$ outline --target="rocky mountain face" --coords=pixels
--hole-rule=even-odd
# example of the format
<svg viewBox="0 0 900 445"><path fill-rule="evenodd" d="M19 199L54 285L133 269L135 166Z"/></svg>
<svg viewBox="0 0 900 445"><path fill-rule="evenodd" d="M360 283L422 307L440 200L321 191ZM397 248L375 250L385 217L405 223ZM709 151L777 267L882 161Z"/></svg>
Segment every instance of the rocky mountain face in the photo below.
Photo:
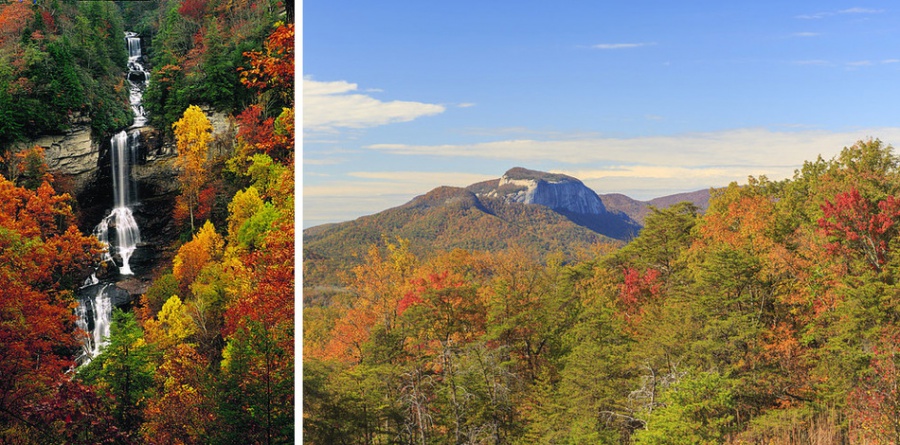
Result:
<svg viewBox="0 0 900 445"><path fill-rule="evenodd" d="M628 213L607 210L600 196L577 179L567 175L535 171L519 167L515 167L506 172L501 178L471 185L467 189L483 199L498 199L507 203L518 203L543 206L565 217L576 224L608 237L625 241L635 236L641 227Z"/></svg>
<svg viewBox="0 0 900 445"><path fill-rule="evenodd" d="M578 179L564 175L535 171L517 167L506 172L498 181L496 188L481 195L496 198L500 198L508 202L514 202L543 205L555 211L589 215L600 215L605 213L604 205L596 193L587 187Z"/></svg>

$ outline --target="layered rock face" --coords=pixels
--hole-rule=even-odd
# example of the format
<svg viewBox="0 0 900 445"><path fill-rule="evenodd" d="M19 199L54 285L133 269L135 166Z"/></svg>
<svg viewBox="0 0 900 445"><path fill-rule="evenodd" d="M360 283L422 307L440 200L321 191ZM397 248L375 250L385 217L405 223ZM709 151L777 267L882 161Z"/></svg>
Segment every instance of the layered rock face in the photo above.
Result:
<svg viewBox="0 0 900 445"><path fill-rule="evenodd" d="M540 172L521 168L515 168L508 171L501 177L495 190L486 194L490 197L500 197L509 202L544 205L556 211L587 215L601 215L605 213L604 205L598 195L579 180L565 175Z"/></svg>
<svg viewBox="0 0 900 445"><path fill-rule="evenodd" d="M45 151L46 160L50 171L63 174L71 178L73 191L77 194L84 190L96 177L97 166L100 158L100 144L91 138L90 122L71 125L71 129L64 134L58 135L46 135L25 143L20 143L13 146L13 151L18 151L30 148L36 145L42 147Z"/></svg>

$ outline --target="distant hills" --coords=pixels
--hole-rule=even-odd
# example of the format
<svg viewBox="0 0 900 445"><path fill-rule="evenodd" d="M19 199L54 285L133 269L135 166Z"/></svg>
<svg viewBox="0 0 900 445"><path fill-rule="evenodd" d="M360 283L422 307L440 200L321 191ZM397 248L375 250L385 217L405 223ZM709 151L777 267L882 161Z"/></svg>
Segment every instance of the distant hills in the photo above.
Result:
<svg viewBox="0 0 900 445"><path fill-rule="evenodd" d="M360 261L371 244L380 242L383 236L392 241L397 237L409 239L414 253L423 257L435 250L463 249L497 251L515 245L543 254L558 251L571 253L602 242L622 244L637 235L651 206L664 208L682 201L691 201L703 211L708 207L709 190L667 196L648 201L638 201L621 194L599 195L577 179L566 175L542 172L516 167L508 171L500 178L474 184L464 188L443 186L415 198L406 204L348 222L316 226L304 230L304 281L308 284L336 284L334 270L346 270Z"/></svg>

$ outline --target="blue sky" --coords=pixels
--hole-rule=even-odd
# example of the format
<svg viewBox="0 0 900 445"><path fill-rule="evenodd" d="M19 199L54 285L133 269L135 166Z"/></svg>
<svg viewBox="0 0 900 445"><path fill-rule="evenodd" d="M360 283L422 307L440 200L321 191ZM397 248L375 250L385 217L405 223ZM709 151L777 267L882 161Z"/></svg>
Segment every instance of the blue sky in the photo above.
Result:
<svg viewBox="0 0 900 445"><path fill-rule="evenodd" d="M745 181L749 175L788 178L806 159L829 158L861 138L876 137L889 144L900 144L900 9L888 1L861 2L583 1L377 1L307 0L303 3L303 227L349 220L396 206L441 185L463 186L500 176L514 166L571 174L599 193L623 193L639 200Z"/></svg>

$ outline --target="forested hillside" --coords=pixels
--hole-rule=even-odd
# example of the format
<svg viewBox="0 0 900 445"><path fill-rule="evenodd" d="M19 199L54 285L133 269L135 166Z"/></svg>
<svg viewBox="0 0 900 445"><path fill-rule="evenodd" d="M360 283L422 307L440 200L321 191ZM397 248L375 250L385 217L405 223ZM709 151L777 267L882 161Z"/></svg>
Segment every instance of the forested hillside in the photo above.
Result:
<svg viewBox="0 0 900 445"><path fill-rule="evenodd" d="M304 309L304 440L310 444L567 443L897 443L900 438L900 393L897 388L900 275L900 158L879 140L866 140L845 148L835 159L808 161L790 180L772 181L762 177L715 191L705 215L687 203L651 213L640 236L621 249L604 252L584 261L561 261L562 255L538 257L516 248L493 254L459 249L421 259L407 240L393 239L373 245L364 260L345 280L353 292Z"/></svg>
<svg viewBox="0 0 900 445"><path fill-rule="evenodd" d="M130 124L132 120L122 74L128 54L122 42L123 20L113 2L86 2L53 0L48 2L22 2L4 1L0 7L0 146L35 135L62 131L74 120L82 116L89 118L95 133L104 134Z"/></svg>
<svg viewBox="0 0 900 445"><path fill-rule="evenodd" d="M279 1L202 0L129 2L89 2L70 0L0 2L0 254L0 443L31 444L208 444L289 443L294 437L294 31L292 6ZM97 140L105 140L134 122L126 85L126 31L139 34L151 79L142 101L151 123L176 150L158 165L172 169L178 191L172 215L182 236L157 249L170 253L153 269L147 291L112 311L109 333L97 355L76 363L101 309L94 306L92 326L82 326L83 288L117 286L111 255L94 234L80 232L75 224L82 204L65 192L59 176L47 166L42 147L12 153L10 143L64 131L76 122L88 121ZM236 129L213 151L210 110L224 114ZM131 273L119 268L120 279Z"/></svg>

